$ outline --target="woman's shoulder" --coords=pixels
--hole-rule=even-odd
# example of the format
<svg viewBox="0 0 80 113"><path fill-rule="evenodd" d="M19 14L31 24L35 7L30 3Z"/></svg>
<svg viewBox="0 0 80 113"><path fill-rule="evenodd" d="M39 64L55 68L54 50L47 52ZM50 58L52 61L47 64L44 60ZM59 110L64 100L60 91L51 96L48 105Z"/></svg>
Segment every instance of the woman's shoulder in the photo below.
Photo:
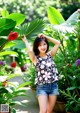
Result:
<svg viewBox="0 0 80 113"><path fill-rule="evenodd" d="M53 59L54 59L51 55L49 51L47 54L48 58Z"/></svg>
<svg viewBox="0 0 80 113"><path fill-rule="evenodd" d="M46 55L51 57L51 55L49 51L47 54L46 52Z"/></svg>

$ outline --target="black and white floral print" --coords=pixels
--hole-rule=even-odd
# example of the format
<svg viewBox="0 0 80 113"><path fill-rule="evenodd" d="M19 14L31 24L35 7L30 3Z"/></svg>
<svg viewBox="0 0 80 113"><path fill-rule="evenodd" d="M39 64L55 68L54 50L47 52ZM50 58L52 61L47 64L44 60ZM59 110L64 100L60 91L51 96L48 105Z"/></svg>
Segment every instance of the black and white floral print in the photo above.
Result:
<svg viewBox="0 0 80 113"><path fill-rule="evenodd" d="M50 54L47 54L46 58L43 58L39 56L37 56L37 61L38 59L36 66L36 73L35 84L42 85L42 84L51 83L59 80L60 79L57 69L53 60Z"/></svg>

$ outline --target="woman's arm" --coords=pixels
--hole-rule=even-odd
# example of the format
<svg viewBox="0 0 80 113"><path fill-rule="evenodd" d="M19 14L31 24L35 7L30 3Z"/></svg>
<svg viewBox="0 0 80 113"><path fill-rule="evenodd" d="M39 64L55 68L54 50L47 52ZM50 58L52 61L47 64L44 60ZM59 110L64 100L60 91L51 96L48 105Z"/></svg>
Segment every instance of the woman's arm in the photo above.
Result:
<svg viewBox="0 0 80 113"><path fill-rule="evenodd" d="M60 45L60 41L57 40L53 38L46 36L47 39L54 44L55 44L53 48L51 49L49 53L50 53L52 57L56 55L57 52Z"/></svg>
<svg viewBox="0 0 80 113"><path fill-rule="evenodd" d="M60 41L59 41L55 39L50 37L43 34L39 34L39 37L44 37L48 40L54 44L54 46L49 52L53 58L54 54L55 56L57 52L60 45Z"/></svg>
<svg viewBox="0 0 80 113"><path fill-rule="evenodd" d="M27 51L31 60L35 65L36 63L36 56L35 56L33 51L28 42L27 38L24 36L23 35L22 39L25 44L25 45L27 49Z"/></svg>

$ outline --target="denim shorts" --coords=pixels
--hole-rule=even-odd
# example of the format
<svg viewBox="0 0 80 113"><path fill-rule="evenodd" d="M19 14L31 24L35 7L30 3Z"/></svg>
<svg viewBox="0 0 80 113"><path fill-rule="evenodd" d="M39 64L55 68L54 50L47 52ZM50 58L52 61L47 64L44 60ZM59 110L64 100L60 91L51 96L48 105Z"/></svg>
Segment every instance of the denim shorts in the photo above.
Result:
<svg viewBox="0 0 80 113"><path fill-rule="evenodd" d="M59 95L58 86L57 82L53 82L55 83L49 83L42 85L38 85L36 88L36 92L37 96L42 95L47 95L45 96L52 95Z"/></svg>

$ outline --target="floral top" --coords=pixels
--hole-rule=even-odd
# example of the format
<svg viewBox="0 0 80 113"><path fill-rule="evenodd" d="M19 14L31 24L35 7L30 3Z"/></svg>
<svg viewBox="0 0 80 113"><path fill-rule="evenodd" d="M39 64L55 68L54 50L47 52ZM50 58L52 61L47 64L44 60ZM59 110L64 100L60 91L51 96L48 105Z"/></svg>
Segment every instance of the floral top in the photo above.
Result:
<svg viewBox="0 0 80 113"><path fill-rule="evenodd" d="M52 83L59 80L60 79L57 69L53 60L50 54L48 54L47 53L46 58L43 58L39 56L37 56L37 62L36 67L36 71L35 84L38 85L42 85L48 83Z"/></svg>

